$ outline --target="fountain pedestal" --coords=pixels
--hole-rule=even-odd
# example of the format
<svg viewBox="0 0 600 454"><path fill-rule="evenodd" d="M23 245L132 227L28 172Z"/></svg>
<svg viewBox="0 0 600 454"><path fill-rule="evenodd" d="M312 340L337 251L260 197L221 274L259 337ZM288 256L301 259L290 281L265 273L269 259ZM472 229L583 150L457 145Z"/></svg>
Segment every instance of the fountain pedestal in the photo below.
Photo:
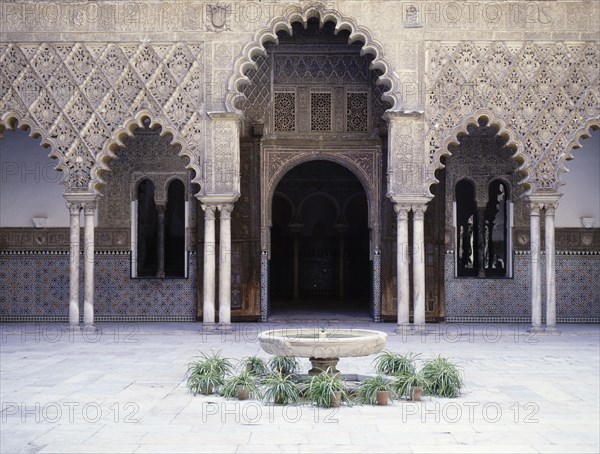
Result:
<svg viewBox="0 0 600 454"><path fill-rule="evenodd" d="M329 371L330 374L334 375L338 375L340 372L336 368L339 358L319 358L309 357L312 367L308 372L309 376L319 375L320 373Z"/></svg>

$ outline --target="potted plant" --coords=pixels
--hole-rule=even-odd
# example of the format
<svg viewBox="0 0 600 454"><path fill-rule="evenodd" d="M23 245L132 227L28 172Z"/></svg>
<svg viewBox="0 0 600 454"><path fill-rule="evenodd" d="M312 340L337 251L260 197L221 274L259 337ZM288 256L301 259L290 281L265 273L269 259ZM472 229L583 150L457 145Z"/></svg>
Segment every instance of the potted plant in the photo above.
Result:
<svg viewBox="0 0 600 454"><path fill-rule="evenodd" d="M224 376L232 372L232 365L229 359L221 356L221 351L208 354L202 352L199 360L189 363L187 373L187 384L189 389L195 395L199 393L208 395L216 391L224 382Z"/></svg>
<svg viewBox="0 0 600 454"><path fill-rule="evenodd" d="M273 356L269 361L268 365L271 370L285 376L294 374L298 370L300 365L298 361L295 357L287 356Z"/></svg>
<svg viewBox="0 0 600 454"><path fill-rule="evenodd" d="M423 376L427 382L427 390L432 394L443 397L453 398L460 395L460 391L463 386L463 382L462 373L458 365L443 357L439 356L423 364L422 372Z"/></svg>
<svg viewBox="0 0 600 454"><path fill-rule="evenodd" d="M400 373L413 373L416 369L416 359L421 355L410 352L406 355L402 355L386 350L385 350L376 357L374 361L376 365L375 369L378 374L389 375L396 375Z"/></svg>
<svg viewBox="0 0 600 454"><path fill-rule="evenodd" d="M262 376L267 375L269 370L265 361L261 358L257 356L250 356L242 359L240 363L241 367L245 368L246 371L254 375L258 376Z"/></svg>
<svg viewBox="0 0 600 454"><path fill-rule="evenodd" d="M300 397L300 389L293 379L291 375L283 375L278 372L272 372L262 379L263 390L263 400L266 402L272 402L279 405L284 405L297 403Z"/></svg>
<svg viewBox="0 0 600 454"><path fill-rule="evenodd" d="M393 387L391 382L380 374L376 376L367 378L360 382L357 393L357 399L360 403L386 406L392 399L392 395Z"/></svg>
<svg viewBox="0 0 600 454"><path fill-rule="evenodd" d="M342 401L349 402L348 393L344 382L339 378L339 374L331 374L329 368L328 370L312 377L306 386L305 398L318 406L327 408L332 407L338 407Z"/></svg>
<svg viewBox="0 0 600 454"><path fill-rule="evenodd" d="M260 398L260 391L257 384L257 377L249 372L247 371L242 371L239 375L232 377L226 381L221 391L221 395L228 398L236 397L240 400L245 400L251 397L256 398Z"/></svg>
<svg viewBox="0 0 600 454"><path fill-rule="evenodd" d="M416 401L420 401L424 389L427 389L428 385L428 381L423 376L422 372L412 371L414 372L404 372L397 375L394 379L393 385L397 396L401 398L404 397L410 400Z"/></svg>

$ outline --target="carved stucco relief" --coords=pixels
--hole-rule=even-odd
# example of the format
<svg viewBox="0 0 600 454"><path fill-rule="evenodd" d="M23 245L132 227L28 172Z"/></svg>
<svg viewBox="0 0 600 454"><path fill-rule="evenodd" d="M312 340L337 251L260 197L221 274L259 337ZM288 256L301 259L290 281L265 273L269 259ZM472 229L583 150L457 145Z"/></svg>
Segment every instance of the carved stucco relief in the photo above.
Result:
<svg viewBox="0 0 600 454"><path fill-rule="evenodd" d="M465 42L450 43L427 42L427 61L425 113L428 129L426 139L430 158L428 182L435 182L434 171L440 167L440 157L447 153L448 144L455 141L457 132L465 132L467 124L476 122L478 117L487 116L509 139L509 145L517 149L515 157L523 162L520 169L527 174L523 182L532 192L558 189L565 160L579 137L594 122L598 123L600 116L600 46L593 42Z"/></svg>
<svg viewBox="0 0 600 454"><path fill-rule="evenodd" d="M0 56L0 120L3 127L11 127L14 121L32 127L52 149L53 156L59 159L59 168L66 172L66 190L94 191L103 183L99 170L107 168L104 161L113 156L109 146L120 143L119 134L131 134L127 124L143 112L163 128L164 133L171 133L175 142L182 144L182 153L188 157L199 182L200 174L198 167L202 146L199 140L189 140L180 132L194 130L203 119L198 113L204 111L203 43L175 43L171 44L127 43L62 43L11 43L3 47Z"/></svg>

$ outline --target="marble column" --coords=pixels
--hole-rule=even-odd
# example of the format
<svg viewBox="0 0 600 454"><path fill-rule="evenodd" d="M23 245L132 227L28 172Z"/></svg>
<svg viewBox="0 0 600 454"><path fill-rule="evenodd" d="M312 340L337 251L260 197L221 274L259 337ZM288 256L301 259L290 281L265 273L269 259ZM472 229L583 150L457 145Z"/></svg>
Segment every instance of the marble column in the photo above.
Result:
<svg viewBox="0 0 600 454"><path fill-rule="evenodd" d="M70 214L70 230L69 253L70 274L69 277L70 292L69 305L69 323L75 325L79 325L79 286L80 246L80 220L81 204L74 202L67 202Z"/></svg>
<svg viewBox="0 0 600 454"><path fill-rule="evenodd" d="M531 292L532 318L531 331L539 331L541 328L542 309L541 304L541 257L540 248L541 244L540 231L540 212L542 205L537 203L530 203L530 239L531 261Z"/></svg>
<svg viewBox="0 0 600 454"><path fill-rule="evenodd" d="M396 331L400 334L409 326L409 269L408 244L408 214L411 207L401 204L394 204L397 215L397 317L397 327Z"/></svg>
<svg viewBox="0 0 600 454"><path fill-rule="evenodd" d="M231 329L231 213L233 208L233 204L223 204L219 205L220 215L220 235L219 254L220 258L219 269L219 324L221 329Z"/></svg>
<svg viewBox="0 0 600 454"><path fill-rule="evenodd" d="M206 325L211 325L215 323L215 231L215 214L216 206L209 204L202 204L202 208L205 212L204 219L204 256L203 305L203 323Z"/></svg>
<svg viewBox="0 0 600 454"><path fill-rule="evenodd" d="M477 256L478 264L478 278L486 278L485 267L485 245L486 241L485 234L486 236L485 221L485 206L483 207L477 207L477 240L478 258Z"/></svg>
<svg viewBox="0 0 600 454"><path fill-rule="evenodd" d="M412 207L413 211L413 285L414 311L414 330L421 330L425 328L425 278L424 247L424 213L426 209L426 205L417 205Z"/></svg>
<svg viewBox="0 0 600 454"><path fill-rule="evenodd" d="M84 287L84 300L83 309L84 313L83 317L85 325L94 325L94 256L95 252L94 243L95 216L96 202L86 202L84 205L84 275L85 282Z"/></svg>
<svg viewBox="0 0 600 454"><path fill-rule="evenodd" d="M163 204L157 204L156 206L158 217L158 237L157 252L158 260L156 278L165 278L164 260L165 262L165 216L166 206Z"/></svg>
<svg viewBox="0 0 600 454"><path fill-rule="evenodd" d="M555 263L555 210L558 204L546 204L545 209L545 247L546 269L546 331L556 331L556 286Z"/></svg>

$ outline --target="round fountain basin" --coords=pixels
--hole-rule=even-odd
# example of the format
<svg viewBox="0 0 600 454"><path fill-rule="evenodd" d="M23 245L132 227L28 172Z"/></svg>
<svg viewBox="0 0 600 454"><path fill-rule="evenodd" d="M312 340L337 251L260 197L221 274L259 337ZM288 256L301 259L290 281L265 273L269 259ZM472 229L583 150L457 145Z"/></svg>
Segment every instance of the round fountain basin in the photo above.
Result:
<svg viewBox="0 0 600 454"><path fill-rule="evenodd" d="M265 352L276 355L326 359L331 358L354 357L368 356L381 351L385 345L387 334L379 331L360 329L281 329L261 332L258 336L261 347Z"/></svg>

